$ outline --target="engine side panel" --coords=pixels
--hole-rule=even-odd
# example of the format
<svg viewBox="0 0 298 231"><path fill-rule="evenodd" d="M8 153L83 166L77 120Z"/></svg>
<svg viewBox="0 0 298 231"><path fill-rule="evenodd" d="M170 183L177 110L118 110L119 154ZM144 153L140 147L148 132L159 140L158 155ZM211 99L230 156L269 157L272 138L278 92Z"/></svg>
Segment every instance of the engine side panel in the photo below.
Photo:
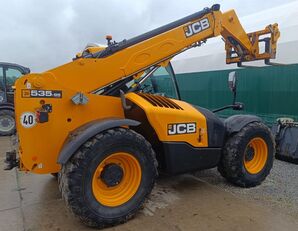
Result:
<svg viewBox="0 0 298 231"><path fill-rule="evenodd" d="M184 142L189 144L194 147L208 147L207 122L205 116L189 104L185 102L154 95L129 93L125 97L132 102L134 108L134 104L141 108L145 113L150 125L157 136L159 141L164 142ZM128 118L137 120L133 114ZM127 115L130 112L126 112Z"/></svg>
<svg viewBox="0 0 298 231"><path fill-rule="evenodd" d="M211 134L217 130L210 126L210 132L205 127L214 122L214 118L205 117L199 110L186 103L154 95L142 94L133 94L131 93L127 95L127 103L132 107L128 110L125 110L125 117L142 122L140 126L132 127L131 128L145 137L151 144L157 155L156 156L159 164L159 168L162 172L170 175L211 168L217 166L221 155L221 145L216 146L216 142L221 143L224 136L224 126L219 141L214 141L218 135ZM171 127L174 123L182 124L181 121L191 124L193 120L196 125L196 133L172 135L168 135L169 123ZM222 122L219 127L223 127ZM201 139L199 137L201 132ZM209 138L211 135L211 141ZM210 141L212 145L210 146Z"/></svg>

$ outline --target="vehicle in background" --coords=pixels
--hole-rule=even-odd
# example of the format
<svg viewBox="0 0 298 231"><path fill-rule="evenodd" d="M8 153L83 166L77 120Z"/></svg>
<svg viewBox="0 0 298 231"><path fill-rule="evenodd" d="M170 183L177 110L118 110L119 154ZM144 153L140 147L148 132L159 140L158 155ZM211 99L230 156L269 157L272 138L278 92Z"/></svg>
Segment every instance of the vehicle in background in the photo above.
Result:
<svg viewBox="0 0 298 231"><path fill-rule="evenodd" d="M14 104L14 91L13 87L16 80L23 75L30 73L30 69L26 67L17 64L2 62L0 62L0 136L11 135L15 133L15 127Z"/></svg>

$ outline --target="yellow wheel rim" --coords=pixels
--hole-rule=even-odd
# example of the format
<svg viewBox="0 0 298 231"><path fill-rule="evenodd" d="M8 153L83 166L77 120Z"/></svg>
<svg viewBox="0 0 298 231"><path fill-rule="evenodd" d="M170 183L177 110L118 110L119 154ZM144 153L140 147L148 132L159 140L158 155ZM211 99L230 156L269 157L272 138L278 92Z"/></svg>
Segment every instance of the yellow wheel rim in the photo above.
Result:
<svg viewBox="0 0 298 231"><path fill-rule="evenodd" d="M257 138L253 138L249 143L246 148L244 158L244 165L247 171L251 174L257 174L262 171L267 161L268 155L268 150L266 142L262 139L262 138L258 137Z"/></svg>
<svg viewBox="0 0 298 231"><path fill-rule="evenodd" d="M127 202L134 196L138 189L141 181L142 174L140 165L137 159L129 153L120 152L111 155L104 159L98 166L96 170L93 175L92 182L92 188L93 194L98 202L105 206L114 207L119 206ZM115 174L108 170L111 165L117 169L118 173L121 172L121 177L115 181L114 185L109 185L103 176L115 178Z"/></svg>

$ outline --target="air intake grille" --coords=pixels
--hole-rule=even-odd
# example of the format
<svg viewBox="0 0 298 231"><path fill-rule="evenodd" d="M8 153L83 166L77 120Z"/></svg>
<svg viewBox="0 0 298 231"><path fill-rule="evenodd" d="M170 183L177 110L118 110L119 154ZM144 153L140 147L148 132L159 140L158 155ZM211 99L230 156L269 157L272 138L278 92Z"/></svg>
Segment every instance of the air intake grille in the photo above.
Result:
<svg viewBox="0 0 298 231"><path fill-rule="evenodd" d="M164 97L157 95L146 94L142 93L138 93L139 97L140 96L152 104L153 106L158 107L170 108L180 110L184 110L180 106L171 100L165 97Z"/></svg>

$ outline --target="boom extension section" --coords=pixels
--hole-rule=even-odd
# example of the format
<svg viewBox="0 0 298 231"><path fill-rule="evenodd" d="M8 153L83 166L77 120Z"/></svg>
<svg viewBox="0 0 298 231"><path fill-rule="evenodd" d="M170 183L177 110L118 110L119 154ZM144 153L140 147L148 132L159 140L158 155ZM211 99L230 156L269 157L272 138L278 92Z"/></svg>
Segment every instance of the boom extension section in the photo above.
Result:
<svg viewBox="0 0 298 231"><path fill-rule="evenodd" d="M210 8L207 8L188 16L133 38L119 42L112 41L111 36L107 37L108 41L107 47L103 47L89 46L71 62L48 71L55 76L62 76L56 80L63 85L68 85L71 81L72 87L77 86L79 91L86 92L93 92L120 80L124 78L131 77L138 78L147 69L153 66L166 64L169 61L176 55L193 47L199 46L207 40L213 37L222 36L225 42L225 46L227 55L226 60L227 63L238 63L257 60L268 60L275 57L277 40L279 37L279 32L277 24L267 26L264 30L247 34L240 23L235 11L231 10L224 13L221 13L219 5L214 5ZM265 42L265 52L261 53L259 46L260 42ZM268 34L268 38L259 39ZM88 75L88 82L84 79Z"/></svg>
<svg viewBox="0 0 298 231"><path fill-rule="evenodd" d="M162 48L162 42L167 48L167 52L160 52L154 60L150 59L153 64L170 58L192 47L199 46L209 38L215 37L221 35L225 43L226 55L226 64L254 61L257 60L265 60L266 64L270 63L269 59L274 59L276 56L277 41L280 35L278 24L268 25L265 29L250 33L246 33L241 24L234 10L223 13L219 10L220 7L217 3L210 8L206 8L202 11L193 14L164 26L128 40L124 40L120 42L111 42L111 36L108 40L108 47L104 49L91 47L85 50L82 55L76 58L104 58L119 52L124 52L126 48L130 48L128 52L135 49L139 52L146 46L151 46L155 43L160 43ZM264 42L264 52L261 52L261 42ZM267 34L269 36L264 38Z"/></svg>

